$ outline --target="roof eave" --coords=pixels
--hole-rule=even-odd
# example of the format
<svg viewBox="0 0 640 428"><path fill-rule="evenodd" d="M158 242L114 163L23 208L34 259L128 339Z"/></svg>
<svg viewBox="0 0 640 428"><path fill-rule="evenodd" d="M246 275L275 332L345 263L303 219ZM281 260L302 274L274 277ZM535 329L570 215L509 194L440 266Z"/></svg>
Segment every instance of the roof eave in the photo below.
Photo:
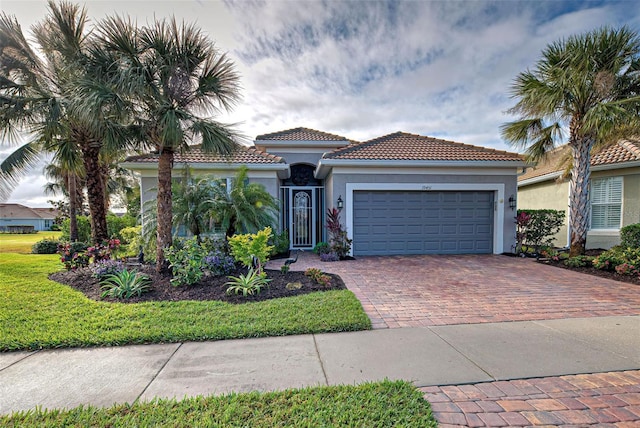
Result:
<svg viewBox="0 0 640 428"><path fill-rule="evenodd" d="M527 165L524 161L512 161L508 160L502 161L452 161L412 160L363 160L341 159L320 159L314 176L319 179L324 179L328 174L331 168L336 166L345 167L370 167L411 168L422 167L426 168L443 167L466 167L507 168L514 168L523 167Z"/></svg>
<svg viewBox="0 0 640 428"><path fill-rule="evenodd" d="M183 169L187 167L194 170L236 170L245 165L250 171L255 170L266 171L270 170L277 171L285 171L289 169L289 165L285 163L261 163L257 164L253 163L230 163L214 162L200 163L196 162L192 163L176 162L173 167L173 169ZM124 168L135 171L152 170L157 170L158 168L157 162L123 162L119 164Z"/></svg>

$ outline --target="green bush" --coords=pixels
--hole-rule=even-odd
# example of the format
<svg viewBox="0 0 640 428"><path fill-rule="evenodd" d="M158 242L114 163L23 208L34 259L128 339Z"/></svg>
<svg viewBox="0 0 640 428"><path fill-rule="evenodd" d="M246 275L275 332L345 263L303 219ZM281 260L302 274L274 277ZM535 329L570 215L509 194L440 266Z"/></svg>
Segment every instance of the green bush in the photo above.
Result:
<svg viewBox="0 0 640 428"><path fill-rule="evenodd" d="M539 210L518 210L516 220L518 227L518 246L524 245L535 247L536 253L540 253L541 249L546 246L551 246L556 235L564 223L565 215L564 211L545 209Z"/></svg>
<svg viewBox="0 0 640 428"><path fill-rule="evenodd" d="M328 243L324 242L318 242L314 247L312 251L316 254L320 255L330 253L331 249Z"/></svg>
<svg viewBox="0 0 640 428"><path fill-rule="evenodd" d="M77 216L78 232L78 242L91 242L91 227L89 218L86 216ZM66 218L61 225L62 234L60 238L61 241L70 241L70 219Z"/></svg>
<svg viewBox="0 0 640 428"><path fill-rule="evenodd" d="M196 283L201 280L204 273L203 268L203 259L207 253L202 248L196 237L186 240L175 240L173 245L165 251L165 256L170 265L173 276L170 283L175 286L184 285L191 285Z"/></svg>
<svg viewBox="0 0 640 428"><path fill-rule="evenodd" d="M142 235L142 226L134 226L132 227L127 227L120 230L121 239L121 243L125 254L131 256L139 254L141 245L144 249L144 241Z"/></svg>
<svg viewBox="0 0 640 428"><path fill-rule="evenodd" d="M122 241L124 237L122 236L121 231L126 228L134 227L137 221L136 218L128 215L120 216L113 214L107 214L107 225L108 237L113 238L119 239Z"/></svg>
<svg viewBox="0 0 640 428"><path fill-rule="evenodd" d="M617 266L622 264L626 261L623 254L623 250L620 246L616 246L607 251L604 252L598 256L593 260L593 264L597 269L610 271L614 271Z"/></svg>
<svg viewBox="0 0 640 428"><path fill-rule="evenodd" d="M48 239L43 239L33 244L32 249L32 254L53 254L57 253L59 242L58 240Z"/></svg>
<svg viewBox="0 0 640 428"><path fill-rule="evenodd" d="M273 246L268 245L269 238L271 237L272 231L270 227L268 227L254 234L237 234L230 238L228 242L231 250L231 254L237 262L241 263L248 268L253 267L253 257L257 258L259 263L258 272L262 273L262 268L269 259Z"/></svg>
<svg viewBox="0 0 640 428"><path fill-rule="evenodd" d="M621 242L621 246L627 248L640 248L640 223L636 223L623 227L620 232Z"/></svg>
<svg viewBox="0 0 640 428"><path fill-rule="evenodd" d="M589 256L578 256L574 257L571 257L564 261L565 266L577 268L578 267L584 267L589 266L591 265L593 261L593 257Z"/></svg>
<svg viewBox="0 0 640 428"><path fill-rule="evenodd" d="M289 250L290 244L288 233L289 232L285 229L278 234L274 234L268 243L274 247L271 252L271 256L283 254L287 254Z"/></svg>

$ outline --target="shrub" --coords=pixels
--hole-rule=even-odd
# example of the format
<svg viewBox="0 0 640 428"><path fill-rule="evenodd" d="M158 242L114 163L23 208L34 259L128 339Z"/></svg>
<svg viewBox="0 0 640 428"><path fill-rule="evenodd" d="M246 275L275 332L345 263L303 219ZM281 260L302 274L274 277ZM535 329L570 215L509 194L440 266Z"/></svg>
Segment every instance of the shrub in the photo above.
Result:
<svg viewBox="0 0 640 428"><path fill-rule="evenodd" d="M593 257L581 255L582 256L571 257L564 261L565 266L576 268L589 266L593 261Z"/></svg>
<svg viewBox="0 0 640 428"><path fill-rule="evenodd" d="M640 223L636 223L624 227L620 230L621 244L622 247L631 248L640 248Z"/></svg>
<svg viewBox="0 0 640 428"><path fill-rule="evenodd" d="M335 251L331 251L329 252L320 254L320 260L323 262L330 262L339 261L340 257L338 255Z"/></svg>
<svg viewBox="0 0 640 428"><path fill-rule="evenodd" d="M627 263L623 263L615 267L615 271L619 274L622 275L630 275L639 274L640 270L634 265L632 265Z"/></svg>
<svg viewBox="0 0 640 428"><path fill-rule="evenodd" d="M236 268L235 263L233 257L223 254L220 250L209 253L203 260L203 268L209 270L211 274L215 276L219 276L226 275L232 272Z"/></svg>
<svg viewBox="0 0 640 428"><path fill-rule="evenodd" d="M124 248L125 253L129 255L136 255L140 252L140 247L144 245L142 234L142 226L134 226L132 227L127 227L120 230L121 242Z"/></svg>
<svg viewBox="0 0 640 428"><path fill-rule="evenodd" d="M109 238L115 238L124 241L121 231L126 228L134 227L137 222L136 218L129 215L118 216L114 214L107 214L106 221L107 219L107 230Z"/></svg>
<svg viewBox="0 0 640 428"><path fill-rule="evenodd" d="M51 239L43 239L33 244L32 249L32 254L56 254L58 247L59 241Z"/></svg>
<svg viewBox="0 0 640 428"><path fill-rule="evenodd" d="M78 242L91 242L91 230L90 221L87 216L77 216L78 234ZM61 226L62 233L60 239L62 241L70 241L70 219L66 218L68 219L63 220Z"/></svg>
<svg viewBox="0 0 640 428"><path fill-rule="evenodd" d="M241 274L237 277L229 276L230 281L229 281L224 284L228 286L226 293L231 294L235 292L235 294L243 293L243 296L258 294L263 286L267 286L271 280L266 277L266 274L259 272L250 267L246 275Z"/></svg>
<svg viewBox="0 0 640 428"><path fill-rule="evenodd" d="M278 234L274 234L271 239L269 243L271 245L275 248L271 251L271 256L283 254L287 254L289 250L290 244L288 233L289 232L285 229Z"/></svg>
<svg viewBox="0 0 640 428"><path fill-rule="evenodd" d="M593 266L600 270L615 271L616 266L620 265L625 262L621 247L614 247L609 250L604 252L598 256L593 260Z"/></svg>
<svg viewBox="0 0 640 428"><path fill-rule="evenodd" d="M280 267L280 269L281 273L285 274L289 272L290 270L290 265L286 264L285 264Z"/></svg>
<svg viewBox="0 0 640 428"><path fill-rule="evenodd" d="M122 299L127 299L135 295L139 297L142 293L150 290L150 285L151 281L149 277L138 272L133 271L129 271L125 269L117 274L107 275L100 283L103 290L101 297L112 297Z"/></svg>
<svg viewBox="0 0 640 428"><path fill-rule="evenodd" d="M257 269L260 274L262 271L262 266L269 260L269 256L274 246L267 245L272 232L271 227L267 227L255 234L239 234L229 238L229 245L231 249L231 254L237 262L241 263L248 268L253 267L253 261L255 256L259 264Z"/></svg>
<svg viewBox="0 0 640 428"><path fill-rule="evenodd" d="M327 253L331 251L329 244L325 242L318 242L314 247L312 251L316 254L321 255Z"/></svg>
<svg viewBox="0 0 640 428"><path fill-rule="evenodd" d="M323 272L317 268L308 268L303 274L308 277L315 282L326 287L330 286L331 282L331 277Z"/></svg>
<svg viewBox="0 0 640 428"><path fill-rule="evenodd" d="M86 251L88 256L93 259L94 264L95 263L102 260L108 260L112 258L117 258L118 253L120 246L120 240L116 238L87 248Z"/></svg>
<svg viewBox="0 0 640 428"><path fill-rule="evenodd" d="M559 231L561 226L564 224L565 212L554 210L543 209L541 210L518 210L516 219L517 229L516 235L518 248L515 251L519 253L522 245L533 246L538 254L542 247L552 245L554 237Z"/></svg>
<svg viewBox="0 0 640 428"><path fill-rule="evenodd" d="M173 245L165 251L165 256L170 265L172 271L173 277L170 281L172 285L176 286L183 285L191 285L199 281L202 277L204 273L202 269L203 263L204 253L196 237L186 240L176 240Z"/></svg>
<svg viewBox="0 0 640 428"><path fill-rule="evenodd" d="M58 246L57 253L61 256L60 261L63 263L66 270L74 270L79 268L88 266L90 257L86 254L76 250L71 243L60 243Z"/></svg>
<svg viewBox="0 0 640 428"><path fill-rule="evenodd" d="M352 240L348 238L346 230L344 230L340 221L340 210L333 208L327 211L327 221L326 226L330 236L329 243L330 249L337 254L340 259L345 258L349 253L351 248Z"/></svg>
<svg viewBox="0 0 640 428"><path fill-rule="evenodd" d="M99 279L103 279L105 277L109 275L116 275L125 270L126 268L125 264L121 261L117 260L101 260L91 265L91 271L93 272L93 276Z"/></svg>

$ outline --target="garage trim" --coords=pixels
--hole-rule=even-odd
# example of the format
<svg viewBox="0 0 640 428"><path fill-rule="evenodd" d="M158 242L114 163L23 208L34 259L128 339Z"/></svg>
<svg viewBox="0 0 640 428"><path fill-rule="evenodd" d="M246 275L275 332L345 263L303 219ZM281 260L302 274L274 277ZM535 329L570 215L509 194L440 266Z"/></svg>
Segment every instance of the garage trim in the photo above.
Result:
<svg viewBox="0 0 640 428"><path fill-rule="evenodd" d="M346 183L345 208L347 234L350 239L353 239L353 211L354 191L395 191L494 191L494 200L493 249L493 254L501 254L503 251L503 241L504 203L505 185L501 183L484 183L480 184L472 183ZM353 249L350 254L352 255Z"/></svg>

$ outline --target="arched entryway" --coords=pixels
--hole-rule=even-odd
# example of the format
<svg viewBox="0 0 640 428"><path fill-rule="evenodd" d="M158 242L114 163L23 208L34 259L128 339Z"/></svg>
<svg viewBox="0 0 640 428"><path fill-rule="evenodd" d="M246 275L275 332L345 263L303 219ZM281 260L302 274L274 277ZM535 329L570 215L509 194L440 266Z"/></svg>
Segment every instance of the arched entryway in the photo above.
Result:
<svg viewBox="0 0 640 428"><path fill-rule="evenodd" d="M283 180L281 186L282 216L281 220L283 229L289 230L290 249L311 249L319 242L323 240L324 189L322 180L318 180L314 176L315 166L307 164L295 164L290 166L291 172L290 178Z"/></svg>

